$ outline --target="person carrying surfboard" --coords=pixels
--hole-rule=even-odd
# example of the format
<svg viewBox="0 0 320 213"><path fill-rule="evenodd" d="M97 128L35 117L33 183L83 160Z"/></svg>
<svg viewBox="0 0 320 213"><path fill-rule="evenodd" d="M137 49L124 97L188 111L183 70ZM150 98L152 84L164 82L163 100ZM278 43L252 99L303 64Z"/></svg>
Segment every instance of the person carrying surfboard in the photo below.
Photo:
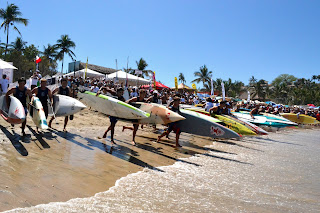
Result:
<svg viewBox="0 0 320 213"><path fill-rule="evenodd" d="M157 142L159 142L162 137L164 136L168 136L171 131L174 131L176 134L176 142L175 147L181 147L181 145L179 143L179 139L181 131L180 128L177 127L177 123L180 121L176 121L176 122L169 123L169 125L168 129L161 134L158 138ZM178 113L179 111L180 98L177 96L173 98L173 104L168 107L171 110Z"/></svg>
<svg viewBox="0 0 320 213"><path fill-rule="evenodd" d="M71 96L71 91L70 87L66 86L68 85L68 83L67 79L63 78L62 80L61 78L61 86L55 89L52 93L53 94L57 93L58 94L68 96L72 97ZM68 116L65 116L64 125L63 131L66 132L67 132L66 128L69 118L68 120ZM52 122L55 117L53 115L49 122L49 125L48 125L51 129Z"/></svg>
<svg viewBox="0 0 320 213"><path fill-rule="evenodd" d="M116 91L107 87L101 87L99 91L97 92L96 96L97 96L101 93L105 93L103 94L109 93L114 96L119 100L125 102L125 100L123 96L124 92L124 89L121 87L117 88L117 90ZM102 138L106 138L108 132L111 130L111 144L116 144L114 141L114 129L116 124L118 120L118 118L113 116L109 116L110 121L110 125L102 137Z"/></svg>
<svg viewBox="0 0 320 213"><path fill-rule="evenodd" d="M24 78L20 78L18 81L18 86L14 87L16 88L11 88L6 94L6 98L7 106L9 106L9 95L13 94L13 96L17 98L20 101L24 108L26 116L27 114L27 97L28 95L31 100L32 95L31 90L26 87L25 88L26 81ZM27 119L26 118L24 122L23 122L21 127L22 131L22 135L25 136L25 128ZM27 116L25 117L27 118Z"/></svg>
<svg viewBox="0 0 320 213"><path fill-rule="evenodd" d="M45 79L41 79L40 82L40 86L33 89L31 92L37 96L35 97L38 97L43 107L45 114L46 119L48 116L48 98L50 101L51 106L53 103L53 96L51 91L48 87L47 89L47 80ZM38 128L37 126L37 130L38 132Z"/></svg>
<svg viewBox="0 0 320 213"><path fill-rule="evenodd" d="M126 103L137 102L144 102L146 103L150 101L153 97L153 96L148 97L150 98L146 98L146 90L144 89L140 89L139 91L139 95L138 97L134 97L126 101ZM133 127L131 127L123 126L122 132L123 131L126 129L134 130L133 131L132 145L136 145L135 140L136 133L138 129L139 125L140 124L133 124Z"/></svg>

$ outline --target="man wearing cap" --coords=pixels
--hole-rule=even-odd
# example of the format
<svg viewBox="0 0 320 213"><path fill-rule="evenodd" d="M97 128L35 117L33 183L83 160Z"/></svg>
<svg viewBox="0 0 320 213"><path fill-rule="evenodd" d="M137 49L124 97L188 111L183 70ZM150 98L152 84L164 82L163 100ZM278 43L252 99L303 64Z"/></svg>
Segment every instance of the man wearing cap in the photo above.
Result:
<svg viewBox="0 0 320 213"><path fill-rule="evenodd" d="M34 94L38 97L43 107L43 109L45 113L46 119L48 116L48 98L50 101L51 106L53 103L53 98L52 93L48 87L47 89L47 80L45 79L41 79L40 82L40 86L33 89L32 92ZM38 126L37 129L38 131Z"/></svg>
<svg viewBox="0 0 320 213"><path fill-rule="evenodd" d="M9 95L13 94L14 98L15 97L20 101L24 108L26 116L27 114L27 106L26 99L28 95L31 100L32 95L31 92L31 90L26 87L25 88L26 81L24 78L20 78L18 81L18 86L14 87L16 88L11 88L6 94L6 98L7 106L9 106ZM23 122L21 127L23 136L25 136L25 128L27 119L24 120L26 121ZM25 117L27 118L27 116Z"/></svg>

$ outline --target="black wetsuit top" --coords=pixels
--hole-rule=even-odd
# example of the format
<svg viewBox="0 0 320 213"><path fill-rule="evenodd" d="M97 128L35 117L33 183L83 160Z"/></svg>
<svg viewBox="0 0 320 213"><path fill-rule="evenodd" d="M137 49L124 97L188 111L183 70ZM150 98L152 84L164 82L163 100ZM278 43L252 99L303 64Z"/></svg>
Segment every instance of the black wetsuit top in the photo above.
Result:
<svg viewBox="0 0 320 213"><path fill-rule="evenodd" d="M40 86L39 88L38 86L38 91L37 96L39 99L44 109L47 108L48 108L48 93L49 89L47 88L44 89L46 90L41 90Z"/></svg>
<svg viewBox="0 0 320 213"><path fill-rule="evenodd" d="M70 95L69 92L69 87L63 88L61 85L59 88L58 94L65 95L65 96L69 96Z"/></svg>
<svg viewBox="0 0 320 213"><path fill-rule="evenodd" d="M26 93L27 89L25 86L23 91L19 90L19 89L18 85L15 89L15 93L12 95L15 97L21 102L24 107L26 107L26 96L27 98Z"/></svg>

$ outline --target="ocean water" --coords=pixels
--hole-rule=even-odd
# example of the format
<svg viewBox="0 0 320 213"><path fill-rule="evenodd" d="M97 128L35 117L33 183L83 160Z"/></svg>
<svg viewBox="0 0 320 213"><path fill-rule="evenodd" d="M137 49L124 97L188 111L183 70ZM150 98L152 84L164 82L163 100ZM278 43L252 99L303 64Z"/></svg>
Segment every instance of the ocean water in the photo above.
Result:
<svg viewBox="0 0 320 213"><path fill-rule="evenodd" d="M192 157L178 161L172 166L158 167L159 170L144 169L143 171L129 175L118 180L115 186L104 192L99 193L89 198L76 198L68 201L37 205L33 207L12 210L7 212L320 212L320 129L295 129L281 131L265 136L249 137L239 141L214 141L212 145L207 147L208 151L206 154L198 154Z"/></svg>

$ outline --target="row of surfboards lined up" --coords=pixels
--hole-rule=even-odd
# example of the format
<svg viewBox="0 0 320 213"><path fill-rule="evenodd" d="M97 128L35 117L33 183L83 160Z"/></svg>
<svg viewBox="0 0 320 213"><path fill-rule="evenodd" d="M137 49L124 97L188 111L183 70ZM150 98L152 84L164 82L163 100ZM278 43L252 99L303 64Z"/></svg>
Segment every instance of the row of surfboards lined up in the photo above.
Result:
<svg viewBox="0 0 320 213"><path fill-rule="evenodd" d="M269 114L257 115L252 118L248 112L235 112L230 115L214 115L212 116L201 108L188 105L180 105L180 112L178 113L172 111L162 105L153 103L135 103L131 105L114 98L104 95L95 96L97 94L87 91L83 93L78 93L79 100L67 96L59 95L54 95L54 102L53 106L49 106L49 115L62 116L68 116L77 113L86 107L82 102L94 109L104 114L116 117L130 123L149 124L161 124L165 125L169 123L178 121L178 125L182 132L215 138L238 138L244 135L269 134L257 125L262 125L281 128L282 127L298 125L296 122L314 124L320 123L311 117L303 115L298 116L294 114L286 113L279 116ZM1 116L10 123L16 124L24 122L25 116L23 107L19 100L12 96L10 96L11 101L9 109L7 106L3 95L0 99ZM31 103L33 112L32 119L36 126L42 129L48 129L47 123L41 103L37 97L32 97Z"/></svg>

